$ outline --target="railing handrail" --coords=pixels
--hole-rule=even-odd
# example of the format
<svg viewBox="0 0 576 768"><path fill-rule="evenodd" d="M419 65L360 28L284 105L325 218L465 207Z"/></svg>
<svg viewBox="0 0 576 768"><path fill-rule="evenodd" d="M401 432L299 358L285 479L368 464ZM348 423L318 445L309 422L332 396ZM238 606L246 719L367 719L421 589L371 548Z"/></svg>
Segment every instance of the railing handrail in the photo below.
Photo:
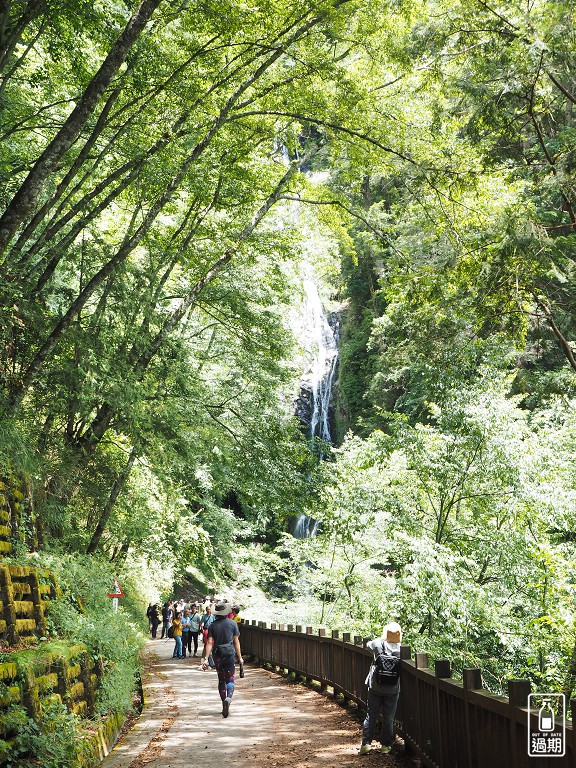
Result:
<svg viewBox="0 0 576 768"><path fill-rule="evenodd" d="M481 669L464 669L462 682L451 678L451 662L446 659L436 660L432 669L427 653L416 653L413 660L410 646L401 646L401 695L396 716L396 729L410 751L420 758L422 765L437 768L550 768L547 757L528 757L528 697L531 683L527 680L508 680L508 697L491 693L483 689ZM365 645L371 639L331 630L283 624L268 624L252 620L241 624L241 643L243 652L282 669L319 682L323 689L331 688L346 699L366 708L366 691L365 680L373 653ZM571 702L572 721L566 720L566 752L564 757L556 757L552 768L573 768L576 763L576 700Z"/></svg>

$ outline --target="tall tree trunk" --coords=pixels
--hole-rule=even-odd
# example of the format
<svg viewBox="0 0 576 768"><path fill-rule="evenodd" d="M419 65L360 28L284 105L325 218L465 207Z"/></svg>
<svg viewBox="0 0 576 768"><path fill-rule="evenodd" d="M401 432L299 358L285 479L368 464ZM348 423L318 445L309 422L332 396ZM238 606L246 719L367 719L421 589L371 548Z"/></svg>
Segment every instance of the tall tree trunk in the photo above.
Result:
<svg viewBox="0 0 576 768"><path fill-rule="evenodd" d="M86 551L88 555L94 553L98 547L102 536L105 530L113 508L120 493L124 487L138 454L138 450L135 446L131 452L127 462L121 473L114 483L111 490L109 498L101 514L97 525Z"/></svg>
<svg viewBox="0 0 576 768"><path fill-rule="evenodd" d="M211 144L212 140L227 121L240 97L280 58L285 54L286 48L301 38L322 21L323 16L316 16L304 23L289 36L285 43L276 50L253 72L242 82L228 99L211 126L186 159L167 185L163 192L150 209L136 232L126 239L113 258L92 277L66 312L56 325L23 374L8 403L8 407L15 410L19 407L28 389L38 376L48 358L77 315L82 310L93 294L121 263L126 260L147 233L159 214L177 191L189 169ZM341 0L335 5L339 5L348 0Z"/></svg>
<svg viewBox="0 0 576 768"><path fill-rule="evenodd" d="M10 13L12 4L11 0L1 0L0 5L0 71L4 71L10 56L15 49L26 27L35 19L40 15L44 4L43 0L29 0L21 17L10 24Z"/></svg>
<svg viewBox="0 0 576 768"><path fill-rule="evenodd" d="M61 198L79 170L88 157L104 127L110 111L121 91L121 87L116 87L107 100L99 116L93 131L72 165L50 198L44 203L24 229L14 247L15 251L19 252L49 212Z"/></svg>
<svg viewBox="0 0 576 768"><path fill-rule="evenodd" d="M176 328L204 288L214 280L222 270L232 259L242 244L248 239L271 208L280 198L286 185L302 165L311 158L308 153L298 161L293 163L261 206L239 234L236 240L212 266L203 277L194 284L179 305L167 319L145 351L141 353L136 357L134 353L136 348L133 348L133 369L140 380L151 361L168 338L171 332ZM115 409L111 404L105 403L100 406L96 415L82 439L83 446L87 450L92 450L101 439L109 427L115 414Z"/></svg>
<svg viewBox="0 0 576 768"><path fill-rule="evenodd" d="M97 72L62 127L40 156L6 209L0 219L0 256L5 251L18 229L35 207L50 176L55 170L60 160L74 142L86 124L103 94L133 46L140 36L150 18L162 0L143 0Z"/></svg>
<svg viewBox="0 0 576 768"><path fill-rule="evenodd" d="M116 562L118 563L123 561L126 559L132 540L130 536L126 536L121 546L116 548L114 552L110 558L110 562Z"/></svg>

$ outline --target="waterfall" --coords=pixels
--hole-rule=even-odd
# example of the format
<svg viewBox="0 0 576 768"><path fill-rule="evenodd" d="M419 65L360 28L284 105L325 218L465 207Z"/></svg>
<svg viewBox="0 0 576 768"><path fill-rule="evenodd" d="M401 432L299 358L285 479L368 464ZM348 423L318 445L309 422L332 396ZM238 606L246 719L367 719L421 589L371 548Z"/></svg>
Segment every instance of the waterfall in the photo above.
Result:
<svg viewBox="0 0 576 768"><path fill-rule="evenodd" d="M310 423L310 437L313 439L317 437L326 442L331 442L329 415L334 379L337 367L338 357L338 325L333 329L324 310L316 285L312 280L306 280L305 285L309 313L312 323L310 330L314 344L316 356L312 371L311 383L312 391L312 413Z"/></svg>
<svg viewBox="0 0 576 768"><path fill-rule="evenodd" d="M319 439L328 443L332 442L330 426L330 407L338 360L339 327L337 319L333 319L331 323L324 309L315 281L308 276L304 281L305 298L306 334L310 354L313 361L302 389L310 399L306 409L307 421L311 442ZM303 513L295 519L291 534L296 538L306 538L317 535L318 522ZM324 454L320 448L319 459L323 458Z"/></svg>
<svg viewBox="0 0 576 768"><path fill-rule="evenodd" d="M292 531L293 537L299 539L312 537L317 534L318 522L309 516L301 513L295 520Z"/></svg>

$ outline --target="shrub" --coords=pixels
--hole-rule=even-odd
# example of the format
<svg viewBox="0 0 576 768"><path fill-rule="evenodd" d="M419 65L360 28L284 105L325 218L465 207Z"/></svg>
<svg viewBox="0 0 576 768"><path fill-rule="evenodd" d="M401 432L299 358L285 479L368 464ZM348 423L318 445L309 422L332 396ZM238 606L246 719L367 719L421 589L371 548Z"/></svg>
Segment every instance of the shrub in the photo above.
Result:
<svg viewBox="0 0 576 768"><path fill-rule="evenodd" d="M75 719L60 702L53 700L44 704L41 722L37 722L31 719L24 708L16 705L10 707L2 718L3 726L6 732L16 732L15 736L11 744L0 740L0 754L3 758L2 765L6 768L38 768L38 757L41 756L43 768L60 768L76 765L76 742Z"/></svg>

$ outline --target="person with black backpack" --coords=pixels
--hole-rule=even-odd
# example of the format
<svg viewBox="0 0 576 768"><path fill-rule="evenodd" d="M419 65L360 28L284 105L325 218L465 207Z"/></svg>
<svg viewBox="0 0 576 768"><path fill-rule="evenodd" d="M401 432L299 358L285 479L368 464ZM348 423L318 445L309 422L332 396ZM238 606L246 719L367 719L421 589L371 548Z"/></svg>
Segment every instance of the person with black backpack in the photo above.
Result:
<svg viewBox="0 0 576 768"><path fill-rule="evenodd" d="M373 659L366 681L368 686L367 713L363 725L363 736L359 754L365 754L369 752L370 745L374 737L378 716L382 712L382 723L379 740L381 744L380 752L385 753L390 752L394 737L393 724L400 691L400 644L402 636L401 626L394 621L384 625L382 637L369 641L366 646L373 652Z"/></svg>
<svg viewBox="0 0 576 768"><path fill-rule="evenodd" d="M212 655L218 676L218 689L222 704L222 716L227 719L235 685L235 657L238 657L242 677L242 668L243 662L239 640L239 624L228 617L231 612L231 606L223 602L214 604L213 613L215 619L209 626L205 649L205 658L201 666L205 671L208 666L208 660Z"/></svg>

